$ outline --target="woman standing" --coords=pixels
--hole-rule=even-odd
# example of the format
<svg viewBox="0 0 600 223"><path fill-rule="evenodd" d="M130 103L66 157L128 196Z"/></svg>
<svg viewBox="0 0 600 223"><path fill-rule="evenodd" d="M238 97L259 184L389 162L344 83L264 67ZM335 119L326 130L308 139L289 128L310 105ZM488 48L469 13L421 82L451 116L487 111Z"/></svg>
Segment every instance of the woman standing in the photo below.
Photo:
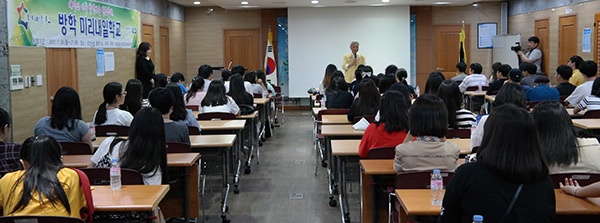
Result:
<svg viewBox="0 0 600 223"><path fill-rule="evenodd" d="M151 52L151 45L147 42L142 42L139 46L137 50L136 67L136 78L142 82L143 88L143 98L146 99L149 93L153 88L154 80L153 81L154 75L154 65L152 61L149 56Z"/></svg>

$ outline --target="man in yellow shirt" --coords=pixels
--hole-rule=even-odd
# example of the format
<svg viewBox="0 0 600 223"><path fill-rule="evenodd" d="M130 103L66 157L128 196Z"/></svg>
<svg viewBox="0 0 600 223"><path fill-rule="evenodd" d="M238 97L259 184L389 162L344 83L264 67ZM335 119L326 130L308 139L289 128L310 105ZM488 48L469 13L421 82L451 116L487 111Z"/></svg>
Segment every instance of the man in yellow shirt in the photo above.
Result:
<svg viewBox="0 0 600 223"><path fill-rule="evenodd" d="M344 71L345 80L347 83L351 83L355 77L355 72L359 64L360 65L366 65L366 61L364 56L363 55L358 53L359 47L359 43L356 41L352 41L350 45L351 53L345 54L343 58L343 63L342 67Z"/></svg>
<svg viewBox="0 0 600 223"><path fill-rule="evenodd" d="M573 70L572 75L573 76L569 79L569 83L574 84L572 85L578 86L586 82L586 77L579 71L579 67L582 62L583 62L583 58L577 55L573 55L569 60L567 64Z"/></svg>

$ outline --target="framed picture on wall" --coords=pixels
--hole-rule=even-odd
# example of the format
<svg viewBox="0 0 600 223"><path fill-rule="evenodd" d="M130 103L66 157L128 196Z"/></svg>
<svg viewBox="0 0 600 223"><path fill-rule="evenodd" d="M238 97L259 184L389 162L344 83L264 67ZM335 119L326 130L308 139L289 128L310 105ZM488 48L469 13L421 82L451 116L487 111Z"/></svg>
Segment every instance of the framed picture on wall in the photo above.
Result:
<svg viewBox="0 0 600 223"><path fill-rule="evenodd" d="M477 27L477 31L478 49L481 49L492 48L493 44L492 43L493 36L497 36L497 23L478 23Z"/></svg>

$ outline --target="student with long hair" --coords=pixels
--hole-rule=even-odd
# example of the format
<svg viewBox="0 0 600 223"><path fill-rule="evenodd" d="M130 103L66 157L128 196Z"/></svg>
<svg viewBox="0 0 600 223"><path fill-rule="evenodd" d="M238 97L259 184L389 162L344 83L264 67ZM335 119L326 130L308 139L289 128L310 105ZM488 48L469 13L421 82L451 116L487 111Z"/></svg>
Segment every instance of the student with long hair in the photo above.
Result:
<svg viewBox="0 0 600 223"><path fill-rule="evenodd" d="M86 206L86 202L78 174L72 169L64 167L62 161L62 149L59 143L51 136L37 136L26 139L20 152L20 157L23 163L25 170L21 170L9 173L0 179L0 209L3 209L3 216L37 215L52 216L65 216L69 217L80 218L80 210Z"/></svg>
<svg viewBox="0 0 600 223"><path fill-rule="evenodd" d="M326 108L331 109L341 108L342 109L348 109L351 107L353 100L353 96L348 92L348 88L347 84L344 79L344 77L339 76L335 76L335 73L342 73L337 71L334 73L334 77L331 82L329 88L326 89L325 96L325 100Z"/></svg>
<svg viewBox="0 0 600 223"><path fill-rule="evenodd" d="M252 71L245 74L244 79L252 84L252 93L261 95L264 97L266 97L269 93L266 86L262 80L263 79L258 79L255 72Z"/></svg>
<svg viewBox="0 0 600 223"><path fill-rule="evenodd" d="M155 88L149 95L149 101L152 107L155 108L162 114L165 132L165 140L168 142L179 142L183 143L190 144L189 131L187 125L184 123L175 121L170 118L175 102L175 98L172 92L165 88Z"/></svg>
<svg viewBox="0 0 600 223"><path fill-rule="evenodd" d="M128 111L133 117L142 107L142 100L143 88L142 84L139 80L135 79L131 79L127 82L125 90L127 93L125 96L124 104L120 105L120 109L123 110Z"/></svg>
<svg viewBox="0 0 600 223"><path fill-rule="evenodd" d="M230 81L231 75L232 77L231 71L225 69L221 71L222 80L224 83L224 87L225 85L226 92L229 92L230 88Z"/></svg>
<svg viewBox="0 0 600 223"><path fill-rule="evenodd" d="M139 171L142 175L145 185L153 185L168 184L167 177L166 143L165 138L165 128L155 128L163 125L163 119L159 111L153 108L143 108L136 115L131 126L127 139L111 137L104 140L91 158L90 167L109 168L113 159L117 158L121 168L133 169Z"/></svg>
<svg viewBox="0 0 600 223"><path fill-rule="evenodd" d="M186 109L182 92L178 84L174 83L169 83L166 88L172 92L174 96L174 100L173 109L170 115L170 119L174 121L183 123L189 126L195 127L200 131L200 127L192 111L188 109Z"/></svg>
<svg viewBox="0 0 600 223"><path fill-rule="evenodd" d="M394 75L385 74L380 79L378 83L378 88L380 93L383 94L388 90L391 85L397 82L397 81Z"/></svg>
<svg viewBox="0 0 600 223"><path fill-rule="evenodd" d="M359 146L359 156L362 158L367 158L368 152L371 148L390 146L397 146L403 142L407 134L409 128L408 123L408 110L410 103L403 94L397 91L389 90L381 97L380 116L379 121L370 124L365 131Z"/></svg>
<svg viewBox="0 0 600 223"><path fill-rule="evenodd" d="M5 173L11 172L22 169L20 161L20 155L21 145L8 142L11 136L11 130L10 115L4 109L0 108L0 179Z"/></svg>
<svg viewBox="0 0 600 223"><path fill-rule="evenodd" d="M218 80L214 80L216 81L212 81L207 91L205 98L202 100L201 105L202 107L201 112L204 113L218 112L229 113L236 115L240 115L240 110L238 105L236 103L231 97L226 95L224 86L222 81Z"/></svg>
<svg viewBox="0 0 600 223"><path fill-rule="evenodd" d="M206 94L204 90L204 79L201 77L196 77L192 78L191 86L189 90L185 95L185 104L188 105L195 105L200 106L201 101L203 100Z"/></svg>
<svg viewBox="0 0 600 223"><path fill-rule="evenodd" d="M409 133L402 144L398 145L395 150L394 170L398 173L412 171L427 171L435 169L450 171L454 171L460 151L456 145L445 140L446 132L448 127L447 123L448 115L443 102L437 95L425 94L417 98L410 108L409 113L409 124L410 128Z"/></svg>
<svg viewBox="0 0 600 223"><path fill-rule="evenodd" d="M540 103L533 108L532 115L535 120L542 151L551 174L566 173L600 173L600 144L596 138L578 138L570 117L561 103L553 101L548 101Z"/></svg>
<svg viewBox="0 0 600 223"><path fill-rule="evenodd" d="M266 76L263 70L258 70L254 73L256 73L257 81L259 81L263 83L266 87L270 95L272 95L276 92L275 91L272 85L267 81Z"/></svg>
<svg viewBox="0 0 600 223"><path fill-rule="evenodd" d="M321 92L324 92L329 86L331 79L332 73L335 71L337 71L337 67L333 64L330 64L326 67L324 76L320 84L320 86L319 88Z"/></svg>
<svg viewBox="0 0 600 223"><path fill-rule="evenodd" d="M110 125L129 126L134 117L129 112L125 111L119 109L119 106L123 105L128 91L124 91L121 84L117 82L110 82L105 85L103 91L103 97L104 101L100 105L94 116L93 123L96 125Z"/></svg>
<svg viewBox="0 0 600 223"><path fill-rule="evenodd" d="M474 215L482 215L486 222L553 222L555 215L555 196L552 182L541 150L534 120L526 109L512 104L495 107L485 126L485 134L477 156L477 162L464 164L459 167L447 186L443 201L442 208L441 222L445 223L462 222L471 222ZM514 198L514 206L511 204Z"/></svg>
<svg viewBox="0 0 600 223"><path fill-rule="evenodd" d="M91 141L91 135L89 131L89 127L86 123L82 121L80 99L78 94L72 87L61 87L56 93L52 101L52 109L51 116L47 116L40 119L36 124L34 128L34 136L46 135L51 136L59 142L83 142L88 144L91 150L93 147Z"/></svg>
<svg viewBox="0 0 600 223"><path fill-rule="evenodd" d="M437 71L430 73L426 82L425 89L425 94L430 94L437 95L437 93L439 86L445 79L442 73L441 73Z"/></svg>
<svg viewBox="0 0 600 223"><path fill-rule="evenodd" d="M229 96L234 99L235 103L238 105L244 105L253 106L253 96L247 92L246 91L244 85L244 81L242 77L238 74L236 74L231 77L230 78L230 91L226 94Z"/></svg>
<svg viewBox="0 0 600 223"><path fill-rule="evenodd" d="M462 95L460 92L458 83L452 80L444 80L439 87L437 95L444 101L446 109L448 113L448 124L449 128L456 129L464 129L472 127L472 122L476 121L474 114L470 111L462 108Z"/></svg>
<svg viewBox="0 0 600 223"><path fill-rule="evenodd" d="M367 116L374 116L379 109L380 103L380 94L376 85L372 80L367 78L362 80L359 85L359 90L358 97L353 101L347 117L350 122L353 122L354 117Z"/></svg>
<svg viewBox="0 0 600 223"><path fill-rule="evenodd" d="M147 98L149 93L154 87L154 70L155 66L150 58L151 49L151 45L147 42L142 42L138 47L136 55L136 64L135 69L136 75L136 79L140 80L143 86L143 98Z"/></svg>
<svg viewBox="0 0 600 223"><path fill-rule="evenodd" d="M351 93L354 95L356 95L358 91L358 85L362 79L362 71L365 66L361 64L359 66L358 64L356 71L354 72L355 76L355 78L351 83L349 86L350 93ZM340 73L342 72L340 71L339 71ZM342 75L343 77L343 72Z"/></svg>

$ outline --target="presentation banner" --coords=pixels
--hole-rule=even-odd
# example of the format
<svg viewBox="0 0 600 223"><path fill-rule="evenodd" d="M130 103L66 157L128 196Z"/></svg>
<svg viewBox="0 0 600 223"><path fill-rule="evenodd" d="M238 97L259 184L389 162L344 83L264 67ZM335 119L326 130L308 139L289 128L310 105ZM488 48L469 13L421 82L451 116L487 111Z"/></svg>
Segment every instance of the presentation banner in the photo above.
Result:
<svg viewBox="0 0 600 223"><path fill-rule="evenodd" d="M140 11L119 7L113 5L87 0L7 0L7 7L9 46L65 48L136 48L140 42Z"/></svg>

